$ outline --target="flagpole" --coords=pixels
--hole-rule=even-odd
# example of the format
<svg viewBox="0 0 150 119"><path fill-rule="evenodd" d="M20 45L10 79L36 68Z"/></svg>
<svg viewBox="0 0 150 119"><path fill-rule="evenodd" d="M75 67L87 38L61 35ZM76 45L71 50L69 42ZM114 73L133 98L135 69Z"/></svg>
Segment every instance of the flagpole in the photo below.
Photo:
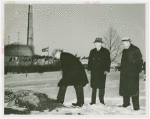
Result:
<svg viewBox="0 0 150 119"><path fill-rule="evenodd" d="M48 72L49 70L49 45L48 47Z"/></svg>

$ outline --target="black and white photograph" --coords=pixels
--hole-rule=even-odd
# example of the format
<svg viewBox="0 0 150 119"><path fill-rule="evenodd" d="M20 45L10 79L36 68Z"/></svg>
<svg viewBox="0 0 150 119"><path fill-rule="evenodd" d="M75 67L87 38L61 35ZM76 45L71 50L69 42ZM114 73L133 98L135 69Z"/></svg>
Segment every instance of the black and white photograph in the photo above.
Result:
<svg viewBox="0 0 150 119"><path fill-rule="evenodd" d="M103 116L134 116L138 118L149 115L148 109L149 105L149 89L148 91L149 82L147 76L146 66L147 62L146 44L148 40L146 35L147 31L147 10L148 4L143 2L137 3L102 3L99 1L84 1L81 3L69 3L29 2L16 2L3 2L3 16L1 19L3 24L1 54L3 58L3 84L2 82L3 92L3 116L20 115L80 115L84 116L88 115Z"/></svg>

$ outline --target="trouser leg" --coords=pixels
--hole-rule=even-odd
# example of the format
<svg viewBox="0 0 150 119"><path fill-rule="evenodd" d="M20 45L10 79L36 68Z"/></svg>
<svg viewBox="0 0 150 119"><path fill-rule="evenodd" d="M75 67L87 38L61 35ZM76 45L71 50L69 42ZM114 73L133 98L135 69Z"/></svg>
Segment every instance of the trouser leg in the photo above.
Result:
<svg viewBox="0 0 150 119"><path fill-rule="evenodd" d="M59 86L58 96L57 94L57 99L64 101L66 91L67 87L68 86L61 86L60 88Z"/></svg>
<svg viewBox="0 0 150 119"><path fill-rule="evenodd" d="M132 96L132 99L133 107L135 110L140 108L139 103L139 93L138 95Z"/></svg>
<svg viewBox="0 0 150 119"><path fill-rule="evenodd" d="M123 104L126 105L130 105L130 96L123 96Z"/></svg>
<svg viewBox="0 0 150 119"><path fill-rule="evenodd" d="M84 98L83 85L77 85L79 86L74 86L76 93L77 99L77 103L80 104L84 104Z"/></svg>
<svg viewBox="0 0 150 119"><path fill-rule="evenodd" d="M96 88L92 88L92 94L91 103L96 103L96 95L97 89Z"/></svg>
<svg viewBox="0 0 150 119"><path fill-rule="evenodd" d="M104 104L104 99L105 89L99 89L99 97L100 103Z"/></svg>

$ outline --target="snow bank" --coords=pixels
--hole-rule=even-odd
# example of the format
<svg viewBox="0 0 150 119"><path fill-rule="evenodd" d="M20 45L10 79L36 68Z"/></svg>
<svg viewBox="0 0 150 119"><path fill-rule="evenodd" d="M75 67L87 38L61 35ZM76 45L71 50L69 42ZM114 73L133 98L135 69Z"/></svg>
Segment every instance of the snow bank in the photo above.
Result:
<svg viewBox="0 0 150 119"><path fill-rule="evenodd" d="M83 107L79 107L77 108L71 107L71 104L74 102L76 102L76 100L71 101L73 102L67 102L63 104L67 107L63 108L62 108L55 110L52 111L51 114L56 114L58 113L64 115L68 114L73 115L80 115L78 114L85 115L144 115L146 114L145 107L140 107L142 108L138 111L134 111L133 108L133 106L132 105L126 108L121 107L117 107L122 104L122 100L121 96L120 98L116 97L114 98L108 97L110 98L105 98L105 101L106 105L103 105L99 103L94 104L96 105L91 105L89 104L91 100L90 98L85 98L85 102L89 102L85 104L84 105ZM97 102L99 102L98 100L97 98Z"/></svg>

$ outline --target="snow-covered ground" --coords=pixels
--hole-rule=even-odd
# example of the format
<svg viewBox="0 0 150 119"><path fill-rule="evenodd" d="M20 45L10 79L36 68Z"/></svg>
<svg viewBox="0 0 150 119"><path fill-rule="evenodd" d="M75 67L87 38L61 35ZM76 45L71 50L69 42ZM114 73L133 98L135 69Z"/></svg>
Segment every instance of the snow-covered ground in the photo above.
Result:
<svg viewBox="0 0 150 119"><path fill-rule="evenodd" d="M74 88L71 86L68 87L66 93L64 105L67 107L63 108L59 108L54 110L50 112L49 111L39 112L33 112L30 114L45 115L146 115L146 81L143 81L143 73L140 74L140 108L142 108L138 111L133 111L133 107L132 105L127 108L122 108L117 106L122 104L122 98L119 94L119 84L120 72L116 72L113 69L107 77L106 81L105 98L105 106L100 104L99 102L98 95L97 96L97 104L93 105L88 105L91 101L91 93L92 89L91 89L89 84L84 87L85 106L78 108L72 108L71 105L74 102L76 102L76 94ZM20 89L24 89L33 90L38 92L45 93L51 98L55 98L57 97L58 89L57 84L61 78L61 76L60 72L47 72L49 73L44 73L40 74L36 73L29 74L28 73L27 78L25 74L13 74L5 75L4 84L5 82L5 89L10 89L14 91L16 91ZM90 76L87 72L88 79L90 80Z"/></svg>

